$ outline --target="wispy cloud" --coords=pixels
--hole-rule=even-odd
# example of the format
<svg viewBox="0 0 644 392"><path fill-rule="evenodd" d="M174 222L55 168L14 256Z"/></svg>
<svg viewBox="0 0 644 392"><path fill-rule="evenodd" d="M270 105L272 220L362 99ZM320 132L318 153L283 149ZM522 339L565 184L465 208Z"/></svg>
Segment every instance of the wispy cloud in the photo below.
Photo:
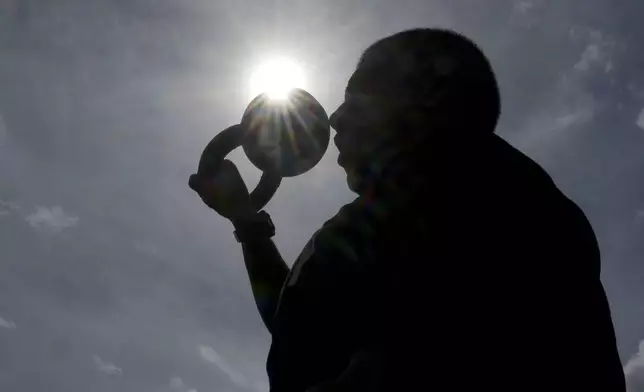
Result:
<svg viewBox="0 0 644 392"><path fill-rule="evenodd" d="M66 213L59 205L51 208L41 206L37 206L35 212L27 216L26 219L29 224L35 228L58 232L75 226L79 223L79 218Z"/></svg>
<svg viewBox="0 0 644 392"><path fill-rule="evenodd" d="M543 111L536 112L535 121L530 122L538 131L533 133L542 138L546 135L559 134L572 127L587 124L594 119L597 107L597 102L594 96L584 88L585 81L593 71L610 72L613 66L613 54L615 43L611 38L601 31L578 27L570 28L570 38L585 45L585 49L580 54L578 60L572 68L563 73L550 104L544 106Z"/></svg>
<svg viewBox="0 0 644 392"><path fill-rule="evenodd" d="M562 145L576 135L577 131L584 132L591 124L602 107L601 99L588 88L587 83L590 78L600 78L611 72L613 68L613 57L615 50L615 41L610 35L601 31L578 26L574 26L569 32L570 39L584 48L579 54L575 63L569 68L563 69L547 100L537 109L527 115L523 127L521 145L534 147L540 145L547 146Z"/></svg>
<svg viewBox="0 0 644 392"><path fill-rule="evenodd" d="M636 211L635 216L635 223L638 224L644 223L644 209L639 209L641 210Z"/></svg>
<svg viewBox="0 0 644 392"><path fill-rule="evenodd" d="M553 127L557 129L565 129L574 125L579 124L586 123L592 119L594 114L594 109L591 103L587 105L580 105L579 107L575 108L573 112L559 116L554 119Z"/></svg>
<svg viewBox="0 0 644 392"><path fill-rule="evenodd" d="M535 11L539 9L543 4L543 0L523 0L514 2L513 11L510 22L519 26L526 27L533 27L539 21L538 16Z"/></svg>
<svg viewBox="0 0 644 392"><path fill-rule="evenodd" d="M178 377L174 377L170 379L169 385L171 389L175 391L190 392L197 392L197 390L196 389L187 387L186 384L182 378Z"/></svg>
<svg viewBox="0 0 644 392"><path fill-rule="evenodd" d="M626 377L627 389L628 392L644 392L644 341L640 341L638 352L627 362L624 368L624 372Z"/></svg>
<svg viewBox="0 0 644 392"><path fill-rule="evenodd" d="M644 107L640 112L638 117L636 121L637 126L644 130Z"/></svg>
<svg viewBox="0 0 644 392"><path fill-rule="evenodd" d="M93 359L96 366L97 371L108 375L117 376L122 376L123 372L121 368L118 367L112 363L105 361L97 355L93 355Z"/></svg>
<svg viewBox="0 0 644 392"><path fill-rule="evenodd" d="M241 387L245 387L248 384L243 376L233 370L213 348L205 345L201 345L198 349L201 357L206 361L214 364L223 372L229 377L234 384Z"/></svg>
<svg viewBox="0 0 644 392"><path fill-rule="evenodd" d="M174 377L170 379L169 386L173 389L182 389L184 386L184 381L179 377Z"/></svg>
<svg viewBox="0 0 644 392"><path fill-rule="evenodd" d="M522 0L520 1L516 1L514 4L513 9L515 13L524 14L528 13L535 8L536 4L537 5L535 1L527 0Z"/></svg>
<svg viewBox="0 0 644 392"><path fill-rule="evenodd" d="M11 320L10 320L0 317L0 328L9 329L16 329L17 327L15 323Z"/></svg>
<svg viewBox="0 0 644 392"><path fill-rule="evenodd" d="M149 256L159 256L161 253L160 249L155 244L147 242L139 241L135 241L133 244L134 249L137 251Z"/></svg>
<svg viewBox="0 0 644 392"><path fill-rule="evenodd" d="M12 212L19 210L19 206L16 202L6 201L0 200L0 216L9 214Z"/></svg>
<svg viewBox="0 0 644 392"><path fill-rule="evenodd" d="M579 61L575 64L574 69L581 72L588 71L596 67L606 72L612 71L613 67L612 53L615 43L606 37L601 31L595 30L571 29L571 35L573 39L580 38L587 42L587 46L581 54Z"/></svg>

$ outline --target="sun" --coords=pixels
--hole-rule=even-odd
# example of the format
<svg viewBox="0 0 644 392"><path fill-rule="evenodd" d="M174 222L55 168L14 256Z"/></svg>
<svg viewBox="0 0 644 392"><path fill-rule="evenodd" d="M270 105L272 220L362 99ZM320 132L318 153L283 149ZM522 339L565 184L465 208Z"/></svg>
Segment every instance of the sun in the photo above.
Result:
<svg viewBox="0 0 644 392"><path fill-rule="evenodd" d="M249 83L251 97L253 98L260 94L265 93L272 99L286 99L290 91L295 88L305 88L305 79L302 67L295 60L285 57L276 57L261 64L255 68L250 77Z"/></svg>

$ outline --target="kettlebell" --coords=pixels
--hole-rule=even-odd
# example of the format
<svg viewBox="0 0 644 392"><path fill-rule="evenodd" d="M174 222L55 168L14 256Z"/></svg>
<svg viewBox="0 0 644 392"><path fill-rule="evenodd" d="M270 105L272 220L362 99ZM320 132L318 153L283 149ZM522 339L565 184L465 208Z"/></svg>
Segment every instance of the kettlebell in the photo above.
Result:
<svg viewBox="0 0 644 392"><path fill-rule="evenodd" d="M202 152L198 167L197 175L201 178L214 176L227 155L235 149L241 146L251 163L262 172L258 185L250 194L251 204L256 211L263 209L277 191L284 177L295 177L312 169L323 157L328 147L330 139L330 128L329 117L320 103L309 93L302 89L293 89L284 99L275 99L266 94L261 94L252 100L243 114L240 124L231 126L214 136Z"/></svg>

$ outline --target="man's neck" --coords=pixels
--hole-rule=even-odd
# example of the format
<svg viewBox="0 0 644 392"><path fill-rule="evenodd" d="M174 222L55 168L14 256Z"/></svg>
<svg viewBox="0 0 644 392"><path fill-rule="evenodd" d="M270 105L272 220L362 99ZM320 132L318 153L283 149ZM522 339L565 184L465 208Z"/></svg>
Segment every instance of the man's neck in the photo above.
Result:
<svg viewBox="0 0 644 392"><path fill-rule="evenodd" d="M455 163L467 165L471 161L476 161L478 152L485 149L486 140L494 134L484 135L469 135L465 137L461 132L460 138L452 136L458 136L456 132L444 133L434 132L432 138L412 143L407 143L401 146L384 148L370 167L364 170L362 185L359 194L372 194L393 191L397 193L418 193L429 186L429 182L438 174L436 170L445 171Z"/></svg>

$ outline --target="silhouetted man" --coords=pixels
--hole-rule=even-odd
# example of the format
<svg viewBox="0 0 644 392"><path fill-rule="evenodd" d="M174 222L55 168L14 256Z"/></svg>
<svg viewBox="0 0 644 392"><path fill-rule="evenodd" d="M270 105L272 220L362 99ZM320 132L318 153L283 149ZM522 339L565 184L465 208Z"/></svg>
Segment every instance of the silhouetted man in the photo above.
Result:
<svg viewBox="0 0 644 392"><path fill-rule="evenodd" d="M267 365L272 392L336 391L533 391L624 391L624 381L608 304L600 280L600 257L595 235L583 212L561 192L540 166L494 134L501 108L496 78L487 59L471 41L450 31L418 28L379 40L365 51L346 87L345 101L331 117L340 164L346 171L349 187L359 196L316 232L290 270L270 239L272 232L267 214L250 211L247 190L234 165L228 161L216 179L200 179L195 187L205 202L233 222L243 250L257 305L273 339Z"/></svg>

